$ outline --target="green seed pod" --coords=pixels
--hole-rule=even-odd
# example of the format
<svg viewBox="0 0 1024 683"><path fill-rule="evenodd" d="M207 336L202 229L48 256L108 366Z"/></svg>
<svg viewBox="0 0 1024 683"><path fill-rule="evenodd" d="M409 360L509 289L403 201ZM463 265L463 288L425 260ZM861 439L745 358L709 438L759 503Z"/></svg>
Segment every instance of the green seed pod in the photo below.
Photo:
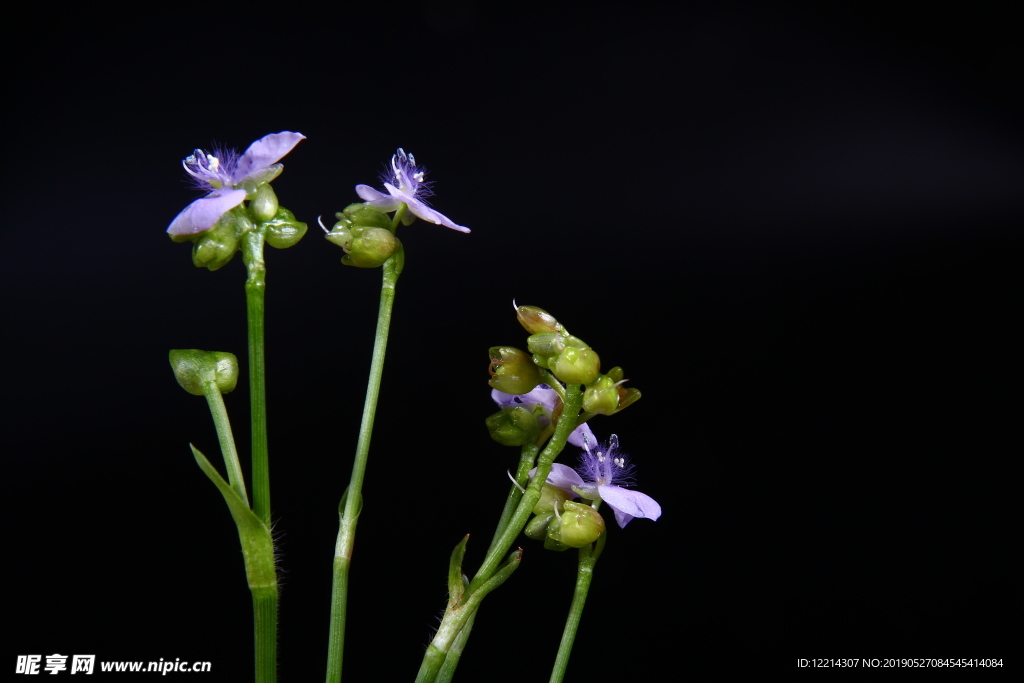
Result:
<svg viewBox="0 0 1024 683"><path fill-rule="evenodd" d="M278 207L273 218L262 223L265 241L275 248L281 249L291 247L300 241L307 231L307 224L296 220L293 213L284 207ZM260 187L269 187L267 185Z"/></svg>
<svg viewBox="0 0 1024 683"><path fill-rule="evenodd" d="M492 378L487 382L491 387L505 393L518 395L527 393L541 383L541 375L530 355L514 347L491 347L489 351L491 362L489 369Z"/></svg>
<svg viewBox="0 0 1024 683"><path fill-rule="evenodd" d="M536 334L546 332L565 332L563 326L552 316L541 308L530 306L516 306L516 313L519 321L526 330L532 334Z"/></svg>
<svg viewBox="0 0 1024 683"><path fill-rule="evenodd" d="M503 445L510 446L521 446L525 444L534 442L538 438L539 430L536 417L532 412L521 406L503 409L485 419L485 423L492 439Z"/></svg>
<svg viewBox="0 0 1024 683"><path fill-rule="evenodd" d="M279 203L275 192L269 184L259 186L249 206L250 213L257 222L264 222L274 218L278 210Z"/></svg>
<svg viewBox="0 0 1024 683"><path fill-rule="evenodd" d="M600 360L598 354L591 349L580 349L573 347L567 347L555 360L549 361L548 365L557 378L568 384L592 384L597 378L600 371Z"/></svg>
<svg viewBox="0 0 1024 683"><path fill-rule="evenodd" d="M386 228L353 226L350 230L352 237L345 248L346 255L341 258L343 264L364 268L372 268L379 267L393 255L398 248L400 243L395 235Z"/></svg>
<svg viewBox="0 0 1024 683"><path fill-rule="evenodd" d="M207 268L212 271L217 270L227 264L238 250L239 246L239 236L236 225L237 221L237 215L229 211L210 230L200 233L194 241L193 252L193 262L195 266Z"/></svg>
<svg viewBox="0 0 1024 683"><path fill-rule="evenodd" d="M179 385L192 395L204 395L204 383L215 382L222 394L230 393L236 386L239 373L237 357L227 352L208 352L196 349L179 349L170 351L169 360Z"/></svg>

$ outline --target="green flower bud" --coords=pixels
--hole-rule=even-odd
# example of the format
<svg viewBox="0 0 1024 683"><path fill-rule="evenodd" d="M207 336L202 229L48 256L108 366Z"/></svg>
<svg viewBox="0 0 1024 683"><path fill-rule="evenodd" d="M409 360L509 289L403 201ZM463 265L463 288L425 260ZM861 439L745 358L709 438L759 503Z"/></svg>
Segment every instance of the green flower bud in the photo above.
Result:
<svg viewBox="0 0 1024 683"><path fill-rule="evenodd" d="M528 354L514 347L492 347L489 351L491 362L489 369L492 378L487 382L491 387L505 393L518 395L527 393L541 383L541 376L538 368Z"/></svg>
<svg viewBox="0 0 1024 683"><path fill-rule="evenodd" d="M557 510L557 508L573 498L573 494L560 488L547 484L543 484L541 491L541 495L538 501L532 510L533 514L538 515L551 514Z"/></svg>
<svg viewBox="0 0 1024 683"><path fill-rule="evenodd" d="M351 230L351 220L343 219L337 222L325 236L327 240L340 247L345 249L353 237Z"/></svg>
<svg viewBox="0 0 1024 683"><path fill-rule="evenodd" d="M221 393L229 393L235 388L239 373L237 357L227 352L207 352L196 349L179 349L170 351L169 360L179 385L192 395L204 395L203 385L208 382L215 382Z"/></svg>
<svg viewBox="0 0 1024 683"><path fill-rule="evenodd" d="M618 410L619 400L618 388L610 377L605 375L600 375L597 380L586 388L583 399L583 409L587 412L597 414L610 415Z"/></svg>
<svg viewBox="0 0 1024 683"><path fill-rule="evenodd" d="M528 349L531 353L546 357L556 356L562 353L566 346L564 336L561 334L553 332L543 332L531 335L527 341Z"/></svg>
<svg viewBox="0 0 1024 683"><path fill-rule="evenodd" d="M365 204L356 204L348 206L343 213L345 218L351 221L353 225L386 229L390 229L391 219L386 214L366 206Z"/></svg>
<svg viewBox="0 0 1024 683"><path fill-rule="evenodd" d="M526 330L532 334L548 332L565 332L563 326L552 316L542 309L532 306L516 306L516 313L519 321Z"/></svg>
<svg viewBox="0 0 1024 683"><path fill-rule="evenodd" d="M605 525L602 516L589 505L569 501L564 504L564 511L560 516L556 515L547 526L547 536L553 543L575 548L579 548L595 541L605 531Z"/></svg>
<svg viewBox="0 0 1024 683"><path fill-rule="evenodd" d="M600 360L598 354L591 349L580 349L573 347L567 347L557 358L547 364L558 379L569 384L592 384L597 378L600 371Z"/></svg>
<svg viewBox="0 0 1024 683"><path fill-rule="evenodd" d="M275 192L269 184L259 186L249 206L250 213L257 222L264 222L273 219L278 210L279 203Z"/></svg>
<svg viewBox="0 0 1024 683"><path fill-rule="evenodd" d="M546 537L548 524L555 515L552 513L534 516L524 529L524 534L529 538L536 540L544 540Z"/></svg>
<svg viewBox="0 0 1024 683"><path fill-rule="evenodd" d="M532 412L521 406L501 410L485 419L485 423L492 439L503 445L510 446L521 446L525 444L534 442L538 438L539 430L536 417Z"/></svg>
<svg viewBox="0 0 1024 683"><path fill-rule="evenodd" d="M227 264L238 250L240 233L239 226L240 218L234 211L226 213L210 230L198 234L194 240L193 253L193 264L198 267L205 267L212 271L217 270ZM244 223L252 224L249 220L244 218Z"/></svg>
<svg viewBox="0 0 1024 683"><path fill-rule="evenodd" d="M272 247L281 249L291 247L300 241L307 231L307 224L296 220L293 213L284 207L278 207L272 218L263 222L264 238ZM259 189L269 188L269 185L264 185Z"/></svg>
<svg viewBox="0 0 1024 683"><path fill-rule="evenodd" d="M351 238L343 248L347 254L341 258L342 264L365 268L374 268L380 266L392 256L399 247L399 240L391 231L385 228L359 226L355 225L349 229Z"/></svg>

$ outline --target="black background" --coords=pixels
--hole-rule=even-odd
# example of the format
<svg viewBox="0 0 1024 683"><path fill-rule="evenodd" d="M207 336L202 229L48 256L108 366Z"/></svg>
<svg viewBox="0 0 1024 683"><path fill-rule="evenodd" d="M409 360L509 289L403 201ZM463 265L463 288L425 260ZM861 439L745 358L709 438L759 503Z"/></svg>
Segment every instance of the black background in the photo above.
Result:
<svg viewBox="0 0 1024 683"><path fill-rule="evenodd" d="M485 383L488 346L525 343L511 301L544 306L628 376L644 397L626 413L592 422L600 438L616 432L637 466L637 487L663 504L663 518L612 529L587 605L567 679L626 680L672 672L793 671L799 658L1006 658L1010 653L1010 546L1020 544L1010 496L1020 438L1010 441L1010 339L1017 232L1024 216L1020 16L997 4L956 10L884 3L638 3L494 4L423 2L306 9L203 5L119 14L84 7L34 16L5 47L8 150L3 168L5 239L0 253L4 311L7 586L14 599L5 668L20 654L96 654L99 660L208 659L214 681L251 679L251 612L236 533L220 495L194 465L189 441L219 461L205 402L178 389L165 358L172 347L246 351L241 258L216 273L192 267L188 246L169 242L165 226L194 197L178 161L211 141L240 149L267 133L293 129L309 136L288 157L274 189L311 231L292 250L268 250L267 343L273 506L283 574L279 666L282 681L320 680L323 670L337 504L351 465L377 306L379 273L340 266L341 250L321 239L314 221L355 201L354 184L373 183L396 146L414 153L436 182L434 207L474 231L469 236L420 222L399 231L409 257L398 295L354 564L346 668L349 681L411 679L445 600L446 558L463 533L472 533L467 564L475 568L498 513L517 454L490 441L481 421L494 409ZM486 600L459 671L458 680L546 680L570 597L575 556L551 553L524 539L525 559L517 574ZM247 453L247 384L226 398L242 453Z"/></svg>

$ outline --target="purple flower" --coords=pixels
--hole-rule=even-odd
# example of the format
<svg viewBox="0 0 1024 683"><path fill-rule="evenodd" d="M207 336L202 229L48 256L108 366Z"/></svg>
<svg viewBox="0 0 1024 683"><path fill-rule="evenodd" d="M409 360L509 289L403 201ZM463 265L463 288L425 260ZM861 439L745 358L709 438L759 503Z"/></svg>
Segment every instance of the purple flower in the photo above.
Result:
<svg viewBox="0 0 1024 683"><path fill-rule="evenodd" d="M617 523L622 528L635 517L657 520L661 514L660 504L645 494L615 485L632 483L632 466L627 462L625 454L620 453L617 436L613 435L606 448L599 444L592 451L589 445L589 439L585 440L579 466L576 470L559 463L553 464L546 483L591 500L602 500L613 509Z"/></svg>
<svg viewBox="0 0 1024 683"><path fill-rule="evenodd" d="M391 160L392 171L397 187L388 181L392 178L392 174L385 173L381 179L388 193L387 195L365 184L356 185L356 193L371 207L382 212L389 212L397 210L401 203L405 203L411 213L425 221L445 226L458 231L469 233L470 229L456 224L445 216L430 208L423 198L432 194L429 187L430 183L424 181L425 169L416 165L413 155L405 153L400 147Z"/></svg>
<svg viewBox="0 0 1024 683"><path fill-rule="evenodd" d="M233 150L217 150L212 154L198 149L182 162L185 169L199 188L208 193L205 197L195 200L174 219L166 231L172 235L191 235L211 229L225 213L237 206L260 185L274 179L283 168L277 162L292 150L306 136L288 131L268 135L256 141L240 156Z"/></svg>
<svg viewBox="0 0 1024 683"><path fill-rule="evenodd" d="M526 394L519 395L509 394L493 389L491 395L493 400L501 407L514 407L521 406L531 411L536 405L542 407L542 415L538 417L538 426L542 430L551 424L551 416L559 400L558 394L548 385L542 383ZM597 441L589 425L585 423L575 428L568 438L569 443L578 447L584 447L588 438Z"/></svg>

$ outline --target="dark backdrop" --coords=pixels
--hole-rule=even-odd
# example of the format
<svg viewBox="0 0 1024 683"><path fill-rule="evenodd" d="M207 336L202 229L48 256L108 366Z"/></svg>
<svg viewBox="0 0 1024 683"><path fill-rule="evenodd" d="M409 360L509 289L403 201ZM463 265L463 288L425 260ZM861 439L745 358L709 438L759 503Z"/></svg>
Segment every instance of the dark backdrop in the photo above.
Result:
<svg viewBox="0 0 1024 683"><path fill-rule="evenodd" d="M314 224L355 199L354 184L372 182L396 146L414 152L436 182L435 207L474 231L468 236L420 222L401 231L409 262L401 280L354 566L347 667L350 680L411 679L444 603L447 555L463 533L472 533L468 563L475 567L495 520L516 453L488 440L487 347L525 342L511 300L546 307L629 376L644 398L620 416L594 419L599 437L617 433L637 466L637 487L662 502L663 518L611 530L579 632L569 677L611 681L745 669L792 671L800 658L1007 657L1012 544L1020 539L1009 498L1019 438L1011 438L1009 327L1017 316L1015 236L1024 215L1020 16L996 5L950 10L884 3L689 3L670 8L640 3L566 3L555 9L516 3L420 2L365 7L334 3L329 11L191 5L156 14L77 9L34 15L5 46L9 149L3 169L6 224L3 258L8 589L13 595L5 668L20 654L96 654L99 660L209 659L214 681L251 679L250 605L235 531L221 497L193 463L189 441L216 460L216 440L203 400L177 388L165 357L170 348L196 347L245 353L243 267L239 258L215 274L192 266L188 247L168 241L165 226L192 198L179 159L212 142L239 148L280 129L305 133L275 185L282 203L314 227L298 246L268 253L267 346L274 519L283 576L280 667L282 681L322 677L337 503L348 476L372 340L380 273L344 267ZM515 577L485 601L459 680L546 680L569 599L575 560L524 540L525 560ZM247 384L227 398L242 452L247 452Z"/></svg>

